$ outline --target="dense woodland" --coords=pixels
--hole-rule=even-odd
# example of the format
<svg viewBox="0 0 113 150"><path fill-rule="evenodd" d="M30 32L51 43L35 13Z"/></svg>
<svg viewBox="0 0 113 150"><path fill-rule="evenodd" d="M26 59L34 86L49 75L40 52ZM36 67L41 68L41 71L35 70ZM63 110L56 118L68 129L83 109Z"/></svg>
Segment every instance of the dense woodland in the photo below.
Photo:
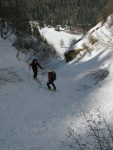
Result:
<svg viewBox="0 0 113 150"><path fill-rule="evenodd" d="M61 25L67 25L73 27L79 26L86 29L87 27L88 29L93 26L97 23L97 17L100 13L103 8L105 8L107 4L111 1L113 2L112 0L0 0L0 16L3 26L5 21L12 23L15 28L22 31L29 31L29 27L28 22L30 20L36 20L40 23L40 27L41 26L45 25L43 24L55 26L60 24Z"/></svg>
<svg viewBox="0 0 113 150"><path fill-rule="evenodd" d="M95 25L96 21L96 17L100 10L106 5L107 1L107 0L71 0L45 0L47 1L43 0L39 2L38 1L35 8L36 14L36 16L34 13L34 18L39 18L37 19L43 22L44 20L47 24L51 24L54 26L57 24L64 25L75 26L90 27L94 25Z"/></svg>

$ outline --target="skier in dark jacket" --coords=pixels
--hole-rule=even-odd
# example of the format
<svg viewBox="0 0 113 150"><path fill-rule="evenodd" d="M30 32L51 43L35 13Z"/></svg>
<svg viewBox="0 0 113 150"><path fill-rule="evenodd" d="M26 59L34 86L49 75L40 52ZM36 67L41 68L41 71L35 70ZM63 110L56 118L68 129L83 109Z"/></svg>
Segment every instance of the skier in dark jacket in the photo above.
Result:
<svg viewBox="0 0 113 150"><path fill-rule="evenodd" d="M53 72L48 72L48 79L47 86L49 90L51 90L51 86L49 85L52 85L54 90L56 90L56 87L54 83L55 80L53 76Z"/></svg>
<svg viewBox="0 0 113 150"><path fill-rule="evenodd" d="M32 63L30 64L30 68L31 66L34 74L33 73L33 78L36 79L37 79L38 71L38 67L41 69L43 69L38 62L37 59L33 59Z"/></svg>

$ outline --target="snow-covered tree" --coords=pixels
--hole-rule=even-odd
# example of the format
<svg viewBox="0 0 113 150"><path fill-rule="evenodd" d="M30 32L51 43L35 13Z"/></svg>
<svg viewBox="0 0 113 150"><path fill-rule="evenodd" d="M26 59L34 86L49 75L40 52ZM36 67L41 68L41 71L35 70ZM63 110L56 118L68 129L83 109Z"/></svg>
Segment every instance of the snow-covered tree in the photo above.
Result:
<svg viewBox="0 0 113 150"><path fill-rule="evenodd" d="M65 40L61 39L60 44L61 48L64 47L64 41Z"/></svg>

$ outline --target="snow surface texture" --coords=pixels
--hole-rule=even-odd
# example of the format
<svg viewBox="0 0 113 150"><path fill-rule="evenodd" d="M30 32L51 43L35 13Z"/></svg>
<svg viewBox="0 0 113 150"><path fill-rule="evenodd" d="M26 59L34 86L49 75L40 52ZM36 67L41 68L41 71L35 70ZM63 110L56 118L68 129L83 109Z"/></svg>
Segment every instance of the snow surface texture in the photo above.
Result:
<svg viewBox="0 0 113 150"><path fill-rule="evenodd" d="M50 92L45 88L41 88L32 78L32 71L29 72L29 68L23 59L20 62L16 57L16 49L11 46L11 42L7 40L0 39L0 106L0 150L69 150L66 141L67 128L70 127L82 133L82 137L85 137L84 125L82 123L81 111L80 106L90 112L98 108L103 112L106 117L108 122L112 122L113 112L113 62L112 64L113 56L113 48L111 47L113 30L113 26L109 27L109 23L110 17L109 17L107 22L101 27L98 30L92 29L94 32L89 31L88 35L78 44L80 47L82 42L87 42L87 36L92 33L97 39L98 37L98 42L93 45L91 53L87 53L83 58L78 61L77 58L73 61L69 63L57 70L57 79L55 83L58 90L58 92ZM44 84L47 80L47 74L45 75L39 75L40 80L42 80ZM56 38L53 35L52 39Z"/></svg>

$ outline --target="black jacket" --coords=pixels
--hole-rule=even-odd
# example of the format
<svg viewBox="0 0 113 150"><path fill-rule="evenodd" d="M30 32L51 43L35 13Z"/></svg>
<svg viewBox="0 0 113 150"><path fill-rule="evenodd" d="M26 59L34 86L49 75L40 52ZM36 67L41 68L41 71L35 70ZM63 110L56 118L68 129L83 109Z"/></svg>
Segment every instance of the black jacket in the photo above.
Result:
<svg viewBox="0 0 113 150"><path fill-rule="evenodd" d="M42 69L42 68L38 62L37 63L33 63L33 62L29 65L32 67L33 71L37 71L38 67L41 69Z"/></svg>

